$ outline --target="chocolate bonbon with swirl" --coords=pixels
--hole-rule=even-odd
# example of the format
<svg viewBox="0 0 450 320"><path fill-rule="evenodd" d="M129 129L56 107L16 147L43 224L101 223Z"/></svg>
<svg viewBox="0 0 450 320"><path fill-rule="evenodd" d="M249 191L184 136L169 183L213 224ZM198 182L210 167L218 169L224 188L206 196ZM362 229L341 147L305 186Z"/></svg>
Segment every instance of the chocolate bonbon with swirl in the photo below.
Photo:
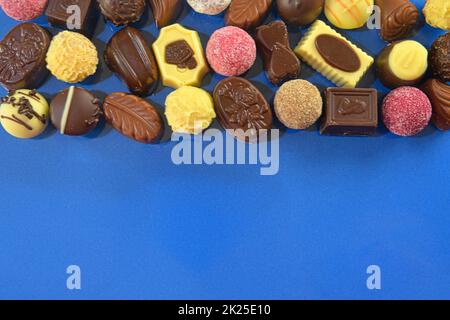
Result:
<svg viewBox="0 0 450 320"><path fill-rule="evenodd" d="M381 37L385 40L390 42L395 40L399 40L408 37L412 32L415 26L417 25L420 14L416 6L408 0L375 0L375 4L380 7L381 13Z"/></svg>

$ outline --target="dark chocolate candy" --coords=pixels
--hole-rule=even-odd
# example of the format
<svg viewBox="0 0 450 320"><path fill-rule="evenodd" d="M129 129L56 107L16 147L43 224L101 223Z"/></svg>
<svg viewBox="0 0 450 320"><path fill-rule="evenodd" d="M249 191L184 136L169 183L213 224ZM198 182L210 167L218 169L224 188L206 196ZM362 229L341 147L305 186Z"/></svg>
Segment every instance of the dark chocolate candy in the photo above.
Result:
<svg viewBox="0 0 450 320"><path fill-rule="evenodd" d="M166 26L173 22L180 14L184 7L184 0L149 0L152 10L157 27L161 28Z"/></svg>
<svg viewBox="0 0 450 320"><path fill-rule="evenodd" d="M328 88L326 91L326 97L327 101L325 114L320 130L322 134L330 135L351 136L370 136L375 134L378 126L378 108L377 91L374 89L366 89Z"/></svg>
<svg viewBox="0 0 450 320"><path fill-rule="evenodd" d="M276 0L276 3L279 16L287 23L291 25L298 26L304 26L314 22L323 10L324 4L324 0Z"/></svg>
<svg viewBox="0 0 450 320"><path fill-rule="evenodd" d="M143 14L146 6L145 0L98 0L102 14L110 21L117 26L127 25L139 20Z"/></svg>
<svg viewBox="0 0 450 320"><path fill-rule="evenodd" d="M233 0L230 5L227 12L225 17L225 21L227 26L235 26L241 28L245 30L251 30L261 25L269 13L272 4L272 0Z"/></svg>
<svg viewBox="0 0 450 320"><path fill-rule="evenodd" d="M429 63L432 71L434 75L444 82L450 81L450 32L448 32L434 41L431 47L429 55Z"/></svg>
<svg viewBox="0 0 450 320"><path fill-rule="evenodd" d="M411 34L419 19L419 12L416 6L408 0L375 0L375 4L380 7L381 13L381 37L385 40L390 42L396 40L407 38Z"/></svg>
<svg viewBox="0 0 450 320"><path fill-rule="evenodd" d="M56 127L61 134L73 136L78 136L86 134L96 127L100 119L102 113L99 104L99 100L90 92L82 88L72 86L57 94L51 102L50 107L50 115L52 124Z"/></svg>
<svg viewBox="0 0 450 320"><path fill-rule="evenodd" d="M88 37L92 37L98 20L98 8L96 0L49 0L45 14L51 25L60 28L81 33ZM76 6L79 8L80 20L78 21L70 18L78 11L73 11L72 6Z"/></svg>
<svg viewBox="0 0 450 320"><path fill-rule="evenodd" d="M426 93L429 98L433 108L433 113L432 120L436 127L444 131L450 130L450 86L435 79L430 79L420 88Z"/></svg>
<svg viewBox="0 0 450 320"><path fill-rule="evenodd" d="M159 73L155 58L150 45L147 42L141 32L134 28L130 27L126 27L114 35L110 40L106 47L104 54L105 61L109 68L125 81L131 92L140 95L147 95L152 93L158 83Z"/></svg>
<svg viewBox="0 0 450 320"><path fill-rule="evenodd" d="M357 54L353 48L344 40L329 34L325 34L317 36L315 43L316 48L324 60L330 65L336 68L346 72L355 72L359 70L361 66L361 62Z"/></svg>
<svg viewBox="0 0 450 320"><path fill-rule="evenodd" d="M6 90L11 91L24 88L31 89L37 88L45 79L49 73L46 67L46 54L49 47L51 38L49 34L46 30L34 23L24 23L16 26L10 31L0 43L0 83Z"/></svg>
<svg viewBox="0 0 450 320"><path fill-rule="evenodd" d="M293 79L298 77L300 73L301 65L299 60L291 48L289 42L288 33L286 25L283 21L276 21L267 25L261 26L257 28L255 37L259 52L263 60L265 69L270 82L274 84L280 84L288 80Z"/></svg>
<svg viewBox="0 0 450 320"><path fill-rule="evenodd" d="M222 126L228 130L233 130L236 137L241 140L249 142L254 142L259 136L260 130L267 130L271 129L273 121L273 115L270 106L261 92L250 82L244 78L234 77L230 77L219 82L215 88L214 93L214 100L217 117Z"/></svg>
<svg viewBox="0 0 450 320"><path fill-rule="evenodd" d="M165 60L167 64L175 65L180 69L186 69L193 70L198 66L197 62L195 58L195 54L193 50L185 40L178 40L167 45L165 49Z"/></svg>
<svg viewBox="0 0 450 320"><path fill-rule="evenodd" d="M164 126L160 116L154 107L147 101L139 97L124 93L113 93L106 98L103 107L106 120L117 130L126 136L139 142L148 144L157 142L163 133Z"/></svg>

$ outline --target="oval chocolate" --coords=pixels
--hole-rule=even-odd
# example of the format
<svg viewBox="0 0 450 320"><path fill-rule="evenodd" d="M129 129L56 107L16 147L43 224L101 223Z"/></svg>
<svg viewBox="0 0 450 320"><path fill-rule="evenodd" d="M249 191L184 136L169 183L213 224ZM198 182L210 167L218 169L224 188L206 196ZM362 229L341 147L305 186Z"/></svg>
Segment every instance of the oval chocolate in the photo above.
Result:
<svg viewBox="0 0 450 320"><path fill-rule="evenodd" d="M271 129L273 121L273 116L269 104L261 92L250 82L244 78L236 77L230 77L219 82L215 88L214 93L214 100L217 117L222 126L228 130L234 130L234 134L238 139L246 141L253 141L258 138L260 130L267 130Z"/></svg>
<svg viewBox="0 0 450 320"><path fill-rule="evenodd" d="M337 37L328 34L324 34L317 37L315 43L316 48L324 60L330 65L336 68L346 72L355 72L359 70L361 66L361 62L357 54L353 48L349 46L347 42Z"/></svg>

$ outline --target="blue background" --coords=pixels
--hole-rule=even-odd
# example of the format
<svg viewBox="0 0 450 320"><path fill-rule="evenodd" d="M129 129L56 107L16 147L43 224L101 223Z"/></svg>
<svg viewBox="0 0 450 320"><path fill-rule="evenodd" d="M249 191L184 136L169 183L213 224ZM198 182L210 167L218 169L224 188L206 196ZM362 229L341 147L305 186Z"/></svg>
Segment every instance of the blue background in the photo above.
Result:
<svg viewBox="0 0 450 320"><path fill-rule="evenodd" d="M174 166L170 157L174 143L146 146L126 139L106 125L102 126L87 137L63 137L50 128L43 136L33 140L19 141L1 131L0 136L2 159L0 170L0 298L37 298L87 299L103 298L194 299L220 298L307 299L350 298L363 299L396 298L450 298L450 216L449 211L450 137L431 126L420 137L398 138L382 129L379 136L372 138L321 137L315 128L306 132L288 131L280 139L280 172L276 176L262 177L257 166ZM180 20L183 25L199 30L205 45L209 34L223 25L223 17L201 16L187 9ZM109 92L128 90L102 63L99 74L82 84L102 97ZM373 56L385 46L376 30L358 30L344 33ZM276 89L265 80L260 60L246 76L257 84L271 101ZM382 291L369 291L366 287L366 268L373 263L382 267ZM66 267L72 264L80 265L82 272L82 291L69 291L66 287ZM94 40L101 54L114 29L100 21ZM428 47L443 32L423 25L414 37ZM39 90L49 98L67 85L51 77ZM144 31L149 41L154 40L158 33L151 17L146 16L137 26ZM302 76L322 88L333 85L304 65ZM173 89L161 88L148 99L162 109L166 95ZM0 38L17 23L0 12ZM360 85L377 87L381 94L388 92L374 77L372 72ZM216 75L205 79L205 87L211 91L220 78ZM292 45L300 39L300 30L291 30ZM45 17L37 21L47 27ZM415 1L421 9L424 1ZM57 29L49 28L54 35Z"/></svg>

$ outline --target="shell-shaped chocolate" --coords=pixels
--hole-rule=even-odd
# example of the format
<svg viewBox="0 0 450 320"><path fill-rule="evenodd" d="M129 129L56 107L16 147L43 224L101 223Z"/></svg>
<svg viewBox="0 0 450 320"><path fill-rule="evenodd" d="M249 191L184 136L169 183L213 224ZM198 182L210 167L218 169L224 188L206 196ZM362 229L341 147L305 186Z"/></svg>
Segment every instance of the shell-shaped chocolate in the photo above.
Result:
<svg viewBox="0 0 450 320"><path fill-rule="evenodd" d="M238 139L246 141L253 141L258 137L260 130L267 130L271 129L273 121L273 116L269 104L261 92L250 82L244 78L234 77L230 77L218 83L214 91L214 97L216 112L219 121L224 128L228 130L235 130L235 134Z"/></svg>
<svg viewBox="0 0 450 320"><path fill-rule="evenodd" d="M184 6L184 0L149 0L152 10L157 27L161 28L166 26L173 22L180 14Z"/></svg>
<svg viewBox="0 0 450 320"><path fill-rule="evenodd" d="M117 26L126 25L130 24L139 20L144 12L146 5L145 0L98 0L102 14L114 24Z"/></svg>
<svg viewBox="0 0 450 320"><path fill-rule="evenodd" d="M268 14L272 4L272 0L233 0L231 3L229 8L225 17L226 24L229 26L235 26L241 28L245 30L249 30L253 29L257 27L261 24Z"/></svg>
<svg viewBox="0 0 450 320"><path fill-rule="evenodd" d="M417 23L420 15L416 6L409 1L405 0L384 0L382 1L378 0L377 3L381 9L381 28L381 35L383 39L390 42L408 37Z"/></svg>
<svg viewBox="0 0 450 320"><path fill-rule="evenodd" d="M104 55L105 62L112 71L118 74L120 78L124 80L131 92L140 95L147 95L152 93L158 81L159 74L155 58L151 46L147 42L141 32L134 28L130 27L126 27L114 35L107 44Z"/></svg>
<svg viewBox="0 0 450 320"><path fill-rule="evenodd" d="M432 120L435 125L440 129L445 131L450 129L450 86L435 79L429 79L422 87L423 91L427 94L432 104L433 108L433 116Z"/></svg>
<svg viewBox="0 0 450 320"><path fill-rule="evenodd" d="M50 36L46 30L34 23L24 23L18 25L11 30L0 43L0 84L8 90L11 91L24 88L36 88L44 79L48 73L45 67L45 57L50 44Z"/></svg>

